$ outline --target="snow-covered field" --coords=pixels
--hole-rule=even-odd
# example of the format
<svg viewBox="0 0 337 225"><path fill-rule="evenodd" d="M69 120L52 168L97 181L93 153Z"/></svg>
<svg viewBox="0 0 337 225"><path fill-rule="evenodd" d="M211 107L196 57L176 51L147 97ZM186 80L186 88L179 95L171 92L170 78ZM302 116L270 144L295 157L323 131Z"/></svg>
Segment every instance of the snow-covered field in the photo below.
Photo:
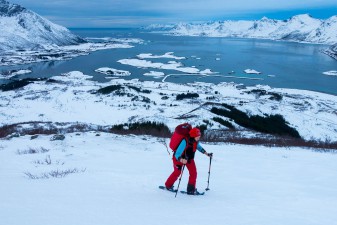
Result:
<svg viewBox="0 0 337 225"><path fill-rule="evenodd" d="M173 193L158 189L158 185L163 185L168 175L172 172L171 157L158 139L145 136L121 136L104 133L87 132L66 134L64 141L50 141L51 136L41 135L31 141L31 136L26 136L0 141L0 224L20 225L24 224L45 225L71 225L75 224L88 225L96 224L105 225L117 224L124 225L145 224L149 225L181 223L187 225L220 224L243 225L251 224L264 225L320 225L335 224L337 217L337 163L337 155L296 148L274 148L221 144L216 145L202 144L206 150L214 153L211 170L209 190L204 196L190 196L179 194L175 198ZM207 187L209 158L197 152L196 159L198 171L197 187L201 191ZM26 173L36 176L50 173L59 174L65 171L77 171L62 178L29 179ZM188 175L186 170L181 181L180 190L186 189ZM29 149L39 150L44 149L44 153L22 154Z"/></svg>
<svg viewBox="0 0 337 225"><path fill-rule="evenodd" d="M58 76L52 77L52 82L42 81L36 81L22 88L11 91L2 92L0 98L0 125L30 122L32 121L72 123L76 122L102 126L109 126L117 124L147 121L153 121L165 123L172 130L178 123L186 121L186 119L175 119L179 117L185 118L194 125L203 125L208 120L207 129L229 129L212 120L216 115L210 112L211 108L221 103L229 104L250 115L258 115L262 116L278 114L282 115L287 122L299 132L300 136L306 140L337 141L337 96L301 90L273 88L259 85L250 87L246 87L233 83L223 83L217 84L203 83L179 84L149 81L144 82L137 80L125 80L117 77L105 83L100 83L89 79L93 76L86 75L78 71L74 71ZM197 93L199 98L176 100L177 94ZM119 90L106 94L96 93L99 89L110 86ZM227 121L232 123L238 130L243 129L231 120L224 117Z"/></svg>

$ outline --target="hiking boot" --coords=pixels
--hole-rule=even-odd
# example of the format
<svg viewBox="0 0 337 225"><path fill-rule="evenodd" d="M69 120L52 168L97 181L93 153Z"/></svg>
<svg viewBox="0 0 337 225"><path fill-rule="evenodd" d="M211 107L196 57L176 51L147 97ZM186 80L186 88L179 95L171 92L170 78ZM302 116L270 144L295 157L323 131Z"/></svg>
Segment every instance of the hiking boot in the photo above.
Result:
<svg viewBox="0 0 337 225"><path fill-rule="evenodd" d="M190 184L188 184L187 189L187 194L190 195L195 195L196 190L194 185Z"/></svg>
<svg viewBox="0 0 337 225"><path fill-rule="evenodd" d="M174 186L168 187L165 186L167 190L172 191L174 191Z"/></svg>

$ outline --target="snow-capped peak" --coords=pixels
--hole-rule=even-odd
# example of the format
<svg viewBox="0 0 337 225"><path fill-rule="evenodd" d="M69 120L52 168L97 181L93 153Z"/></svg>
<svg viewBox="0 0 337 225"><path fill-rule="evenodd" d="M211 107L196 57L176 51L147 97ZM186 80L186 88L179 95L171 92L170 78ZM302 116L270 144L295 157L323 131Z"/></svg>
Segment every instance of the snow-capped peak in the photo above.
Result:
<svg viewBox="0 0 337 225"><path fill-rule="evenodd" d="M85 42L83 39L73 34L65 27L55 24L33 12L17 4L12 4L4 0L0 0L0 50L7 51L5 50L28 49L33 49L44 48L47 46L59 46L82 43Z"/></svg>
<svg viewBox="0 0 337 225"><path fill-rule="evenodd" d="M263 16L265 17L263 17L259 20L255 21L257 23L267 23L274 24L280 22L281 22L281 21L273 19L271 19L267 17Z"/></svg>
<svg viewBox="0 0 337 225"><path fill-rule="evenodd" d="M314 19L311 15L307 13L308 14L302 14L296 15L291 17L290 20L307 20Z"/></svg>
<svg viewBox="0 0 337 225"><path fill-rule="evenodd" d="M313 18L311 15L307 14L302 14L298 15L291 17L288 21L289 24L294 23L298 23L302 25L308 26L308 28L315 26L319 26L319 25L321 22L321 20Z"/></svg>
<svg viewBox="0 0 337 225"><path fill-rule="evenodd" d="M258 21L265 22L274 21L274 20L269 18L265 16L263 17Z"/></svg>
<svg viewBox="0 0 337 225"><path fill-rule="evenodd" d="M327 19L326 22L333 23L337 23L337 15L336 15L334 16L333 16Z"/></svg>
<svg viewBox="0 0 337 225"><path fill-rule="evenodd" d="M25 8L19 5L15 4L11 4L7 1L3 0L0 0L0 16L8 16L6 17L14 16L26 10Z"/></svg>

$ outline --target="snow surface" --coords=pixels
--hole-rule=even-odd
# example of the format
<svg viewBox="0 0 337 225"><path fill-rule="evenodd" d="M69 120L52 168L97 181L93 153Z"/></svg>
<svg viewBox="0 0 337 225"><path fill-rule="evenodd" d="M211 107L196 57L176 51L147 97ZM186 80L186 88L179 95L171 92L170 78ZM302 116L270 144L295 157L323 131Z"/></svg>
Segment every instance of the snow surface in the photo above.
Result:
<svg viewBox="0 0 337 225"><path fill-rule="evenodd" d="M24 69L20 69L18 70L6 71L5 74L0 74L0 79L9 79L13 77L18 75L27 74L33 72L30 70Z"/></svg>
<svg viewBox="0 0 337 225"><path fill-rule="evenodd" d="M166 75L162 72L155 71L151 71L147 73L142 74L145 76L151 76L155 78L161 78Z"/></svg>
<svg viewBox="0 0 337 225"><path fill-rule="evenodd" d="M175 70L186 73L196 74L200 72L200 70L196 68L188 67L183 67L183 64L179 62L173 63L172 62L170 63L164 64L166 63L159 63L145 60L137 59L122 59L117 61L118 62L125 65L128 65L140 68L152 68L170 70Z"/></svg>
<svg viewBox="0 0 337 225"><path fill-rule="evenodd" d="M246 73L249 74L260 74L262 73L253 69L247 69L243 71Z"/></svg>
<svg viewBox="0 0 337 225"><path fill-rule="evenodd" d="M122 70L118 70L113 68L105 67L101 67L103 68L99 68L94 71L108 75L121 76L129 76L132 74L128 71Z"/></svg>
<svg viewBox="0 0 337 225"><path fill-rule="evenodd" d="M153 62L144 59L150 58L151 59L166 58L170 58L178 60L185 59L187 58L183 57L180 57L173 55L173 52L169 52L162 55L153 55L150 53L142 53L136 56L140 59L123 59L116 61L124 65L128 65L140 68L151 68L169 70L174 70L188 74L201 75L207 75L216 74L216 73L211 71L210 69L206 69L201 71L198 69L194 67L185 67L182 62L173 61L169 61L166 63ZM167 75L171 77L172 74ZM168 77L164 78L165 79Z"/></svg>
<svg viewBox="0 0 337 225"><path fill-rule="evenodd" d="M212 163L209 190L204 196L190 196L179 194L175 198L173 193L158 189L158 185L162 185L172 170L171 156L157 138L142 136L120 136L111 134L87 132L66 134L64 141L50 141L51 136L41 135L31 141L30 135L8 140L0 140L0 217L1 224L20 225L24 224L45 225L70 225L74 224L89 225L95 224L104 225L118 224L123 225L145 224L150 225L171 225L180 222L185 225L222 224L239 225L255 224L262 225L318 225L335 224L337 217L336 209L337 205L337 155L296 148L273 148L254 146L220 144L214 145L201 143L206 150L215 154ZM197 152L196 159L198 173L197 188L201 191L207 187L207 181L209 165L209 158ZM25 172L37 176L54 171L75 170L80 171L61 178L37 179L29 179ZM17 154L31 148L36 150L43 148L49 152L32 154ZM188 174L186 169L183 175L180 190L186 190Z"/></svg>
<svg viewBox="0 0 337 225"><path fill-rule="evenodd" d="M322 73L325 75L334 76L337 76L337 71L333 70L332 71L328 71Z"/></svg>
<svg viewBox="0 0 337 225"><path fill-rule="evenodd" d="M162 55L152 55L152 53L144 53L137 55L138 58L143 59L164 58L168 58L180 60L181 59L187 59L184 57L179 57L172 55L175 53L173 52L168 52Z"/></svg>

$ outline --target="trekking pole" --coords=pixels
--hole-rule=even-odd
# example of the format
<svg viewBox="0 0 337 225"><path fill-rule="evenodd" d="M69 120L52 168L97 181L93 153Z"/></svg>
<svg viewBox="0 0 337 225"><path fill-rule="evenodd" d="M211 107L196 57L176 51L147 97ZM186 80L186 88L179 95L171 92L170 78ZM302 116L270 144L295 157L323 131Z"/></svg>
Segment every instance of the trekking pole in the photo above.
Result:
<svg viewBox="0 0 337 225"><path fill-rule="evenodd" d="M175 196L176 198L179 188L182 177L185 166L186 165L183 165L181 175L180 176L178 185Z"/></svg>
<svg viewBox="0 0 337 225"><path fill-rule="evenodd" d="M205 188L206 191L210 190L209 187L209 181L210 177L211 165L213 154L214 153L210 153L210 161L208 175L208 179L207 183L208 183L206 190Z"/></svg>
<svg viewBox="0 0 337 225"><path fill-rule="evenodd" d="M166 148L169 155L170 155L170 152L169 151L166 143L164 139L164 144Z"/></svg>

